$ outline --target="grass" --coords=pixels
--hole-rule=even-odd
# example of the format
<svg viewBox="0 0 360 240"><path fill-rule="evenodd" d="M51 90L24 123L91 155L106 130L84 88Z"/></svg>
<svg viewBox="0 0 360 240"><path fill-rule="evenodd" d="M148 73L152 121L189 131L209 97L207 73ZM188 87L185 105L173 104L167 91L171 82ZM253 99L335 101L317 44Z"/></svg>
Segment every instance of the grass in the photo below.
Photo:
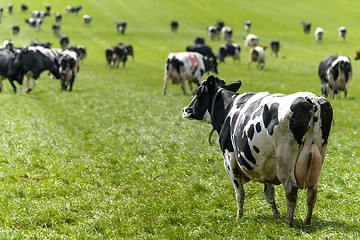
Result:
<svg viewBox="0 0 360 240"><path fill-rule="evenodd" d="M87 46L88 56L76 79L73 92L60 92L60 82L48 78L47 73L43 73L34 91L24 96L13 94L9 82L4 82L6 91L0 95L0 239L246 239L359 239L359 149L359 63L354 61L355 51L359 49L360 32L355 32L359 24L356 1L266 1L164 1L99 1L40 1L27 2L30 9L43 10L48 3L52 6L52 12L62 12L61 32L69 36L70 44ZM342 99L331 100L335 113L335 123L332 131L326 159L319 184L319 194L312 225L306 226L303 222L306 215L306 191L300 191L293 230L284 224L286 203L282 186L277 186L277 202L282 216L280 220L273 219L270 208L262 195L263 185L251 182L245 186L246 196L244 218L236 221L236 204L233 188L224 169L216 133L213 137L214 147L206 143L211 126L182 119L182 110L191 100L193 96L183 96L179 86L169 85L166 96L162 95L164 64L168 53L182 51L198 36L204 36L207 44L217 51L223 40L209 41L204 28L215 23L220 18L234 30L233 40L242 46L241 63L233 64L231 59L219 65L220 77L228 82L243 80L243 85L239 92L262 91L289 93L300 91L311 91L320 96L320 81L317 75L318 63L329 54L342 54L352 58L353 74L347 101ZM11 38L17 47L27 45L31 40L50 41L55 49L59 47L58 38L52 35L51 28L55 18L50 17L45 20L41 31L27 28L23 20L31 15L20 11L21 1L13 1L14 13L10 16L5 9L0 26L3 39ZM253 23L252 32L259 36L261 44L268 45L273 38L281 41L280 57L276 60L267 49L267 64L264 71L257 71L254 64L247 72L247 50L243 46L244 31L242 25L249 18ZM121 42L134 45L135 61L130 58L125 69L106 69L104 49ZM319 26L325 29L324 42L317 45L312 33L305 35L300 27L303 20L313 22L312 30ZM65 5L84 5L80 15L65 15ZM345 42L338 42L336 31L341 24L348 28L348 37ZM128 25L125 35L117 34L115 27L115 21L126 20ZM178 20L180 25L178 33L171 33L169 24L172 19ZM84 13L92 16L93 21L88 27L82 24L81 17ZM19 24L21 28L19 36L11 36L12 24ZM7 6L7 2L1 1L1 6Z"/></svg>

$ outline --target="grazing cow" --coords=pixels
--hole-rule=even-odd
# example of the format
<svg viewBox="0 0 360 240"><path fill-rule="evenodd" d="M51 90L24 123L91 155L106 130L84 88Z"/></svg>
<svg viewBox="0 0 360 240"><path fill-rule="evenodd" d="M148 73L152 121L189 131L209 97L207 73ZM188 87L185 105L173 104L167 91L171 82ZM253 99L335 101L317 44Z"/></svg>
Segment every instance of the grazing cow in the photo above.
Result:
<svg viewBox="0 0 360 240"><path fill-rule="evenodd" d="M195 46L201 46L205 45L205 39L202 37L199 36L195 38L194 42Z"/></svg>
<svg viewBox="0 0 360 240"><path fill-rule="evenodd" d="M310 32L311 28L311 23L307 22L308 21L303 21L302 24L304 32L307 34Z"/></svg>
<svg viewBox="0 0 360 240"><path fill-rule="evenodd" d="M57 23L61 22L62 18L62 15L59 13L55 13L55 20Z"/></svg>
<svg viewBox="0 0 360 240"><path fill-rule="evenodd" d="M178 21L174 20L173 21L172 20L170 24L172 32L177 32L179 25Z"/></svg>
<svg viewBox="0 0 360 240"><path fill-rule="evenodd" d="M18 34L20 30L20 29L19 25L13 25L12 29L12 33L14 36Z"/></svg>
<svg viewBox="0 0 360 240"><path fill-rule="evenodd" d="M223 21L224 20L217 20L217 22L215 26L216 27L218 32L220 33L222 29L223 29L225 25Z"/></svg>
<svg viewBox="0 0 360 240"><path fill-rule="evenodd" d="M9 14L12 14L13 9L13 5L12 4L8 4L8 8Z"/></svg>
<svg viewBox="0 0 360 240"><path fill-rule="evenodd" d="M28 93L34 89L37 84L37 80L40 75L43 71L48 70L58 79L61 77L59 71L58 65L58 61L60 56L57 52L52 50L48 48L45 48L41 46L37 46L35 47L28 47L26 51L23 56L24 62L24 72L27 79L27 88L26 92ZM30 82L33 78L33 85L34 86L30 87Z"/></svg>
<svg viewBox="0 0 360 240"><path fill-rule="evenodd" d="M85 57L86 59L87 54L86 47L81 45L77 45L79 46L69 46L68 49L69 51L73 51L77 53L79 60L80 62L81 60L81 64L83 64Z"/></svg>
<svg viewBox="0 0 360 240"><path fill-rule="evenodd" d="M230 43L233 31L232 30L230 27L224 26L226 27L223 27L221 31L224 37L224 40L229 43Z"/></svg>
<svg viewBox="0 0 360 240"><path fill-rule="evenodd" d="M112 49L114 49L113 56L113 63L114 61L113 67L114 65L117 69L119 66L120 62L123 62L123 68L125 68L126 60L127 62L128 51L126 47L121 46L117 46Z"/></svg>
<svg viewBox="0 0 360 240"><path fill-rule="evenodd" d="M50 5L47 5L45 8L47 16L49 16L50 15L51 7Z"/></svg>
<svg viewBox="0 0 360 240"><path fill-rule="evenodd" d="M250 32L251 26L251 22L252 21L248 20L244 23L244 29L248 34Z"/></svg>
<svg viewBox="0 0 360 240"><path fill-rule="evenodd" d="M67 14L71 13L75 13L78 14L83 7L81 6L76 7L66 6L66 12Z"/></svg>
<svg viewBox="0 0 360 240"><path fill-rule="evenodd" d="M324 31L322 28L318 27L318 29L317 27L314 33L315 37L315 38L317 42L318 43L322 42Z"/></svg>
<svg viewBox="0 0 360 240"><path fill-rule="evenodd" d="M127 26L127 23L123 21L118 22L116 23L117 29L117 31L121 33L122 34L124 34Z"/></svg>
<svg viewBox="0 0 360 240"><path fill-rule="evenodd" d="M6 78L8 78L9 81L12 86L15 93L16 93L17 89L13 81L17 81L20 85L20 93L22 94L23 73L22 68L23 70L23 51L21 50L15 50L14 52L10 51L7 49L0 49L0 87L1 91L5 91L2 84L2 80Z"/></svg>
<svg viewBox="0 0 360 240"><path fill-rule="evenodd" d="M166 91L169 80L171 80L173 84L181 84L182 91L186 96L185 85L185 81L188 80L190 92L192 95L192 83L196 83L198 86L201 83L203 74L208 71L212 71L218 74L216 58L209 59L201 54L196 52L181 52L179 53L170 53L167 58L165 67L164 88L164 96L166 93Z"/></svg>
<svg viewBox="0 0 360 240"><path fill-rule="evenodd" d="M194 46L187 46L186 49L187 52L197 52L209 58L214 58L215 56L211 48L211 47L204 45L196 45Z"/></svg>
<svg viewBox="0 0 360 240"><path fill-rule="evenodd" d="M245 47L254 47L258 45L259 41L259 40L258 36L257 36L253 34L248 34L245 39Z"/></svg>
<svg viewBox="0 0 360 240"><path fill-rule="evenodd" d="M209 38L212 40L216 39L214 38L219 38L219 32L217 28L215 27L217 26L209 26L207 29Z"/></svg>
<svg viewBox="0 0 360 240"><path fill-rule="evenodd" d="M83 23L86 24L90 24L90 23L92 20L91 16L87 15L83 15Z"/></svg>
<svg viewBox="0 0 360 240"><path fill-rule="evenodd" d="M273 53L274 53L277 59L278 55L278 53L280 49L280 42L276 40L275 40L273 41L272 41L270 45L271 45L272 54Z"/></svg>
<svg viewBox="0 0 360 240"><path fill-rule="evenodd" d="M225 63L225 59L227 56L231 56L233 57L233 61L238 60L240 63L240 53L241 49L239 45L234 43L230 43L232 44L225 44L221 45L219 50L218 57L220 61Z"/></svg>
<svg viewBox="0 0 360 240"><path fill-rule="evenodd" d="M22 4L21 7L21 11L27 11L28 10L28 6L24 4Z"/></svg>
<svg viewBox="0 0 360 240"><path fill-rule="evenodd" d="M64 52L67 48L69 43L69 39L66 35L62 35L60 36L60 40L59 42L62 49Z"/></svg>
<svg viewBox="0 0 360 240"><path fill-rule="evenodd" d="M57 24L53 24L52 27L53 34L56 36L59 36L60 34L60 29L61 29L59 24L55 23Z"/></svg>
<svg viewBox="0 0 360 240"><path fill-rule="evenodd" d="M37 27L40 31L41 30L42 20L43 19L37 18L28 18L30 19L26 19L25 21L28 25L29 27L33 28Z"/></svg>
<svg viewBox="0 0 360 240"><path fill-rule="evenodd" d="M340 97L340 91L344 91L345 98L346 100L347 96L348 86L352 77L352 71L351 62L349 58L345 56L335 55L331 55L324 58L320 63L318 73L321 80L322 86L322 96L326 98L330 89L330 98L334 98L335 95L339 94L338 97Z"/></svg>
<svg viewBox="0 0 360 240"><path fill-rule="evenodd" d="M265 66L266 57L265 56L265 51L266 47L264 46L257 46L250 49L250 56L248 65L247 70L251 69L250 68L251 62L257 62L257 69L263 69Z"/></svg>
<svg viewBox="0 0 360 240"><path fill-rule="evenodd" d="M344 41L346 36L347 30L346 28L342 26L343 27L339 27L338 32L338 36L340 40Z"/></svg>
<svg viewBox="0 0 360 240"><path fill-rule="evenodd" d="M209 142L213 131L217 131L221 150L224 158L224 165L235 190L238 208L237 215L240 219L243 215L243 206L245 198L245 193L243 185L251 180L265 184L264 193L265 198L270 205L275 218L279 218L280 214L277 208L275 198L275 185L283 184L287 203L287 212L285 223L292 227L295 207L297 203L297 195L298 189L307 189L307 205L308 209L305 223L310 225L314 207L316 202L318 189L318 182L325 157L327 144L333 121L333 110L331 105L326 99L307 92L301 92L289 95L273 94L267 92L236 94L242 82L240 81L225 86L226 82L211 75L196 91L196 95L189 105L183 109L183 118L188 119L194 119L211 123L214 129L210 132Z"/></svg>
<svg viewBox="0 0 360 240"><path fill-rule="evenodd" d="M127 51L127 56L131 56L134 61L134 53L133 46L130 44L120 43L117 45L121 48L125 48Z"/></svg>
<svg viewBox="0 0 360 240"><path fill-rule="evenodd" d="M75 51L71 51L67 50L62 53L62 54L59 60L59 72L61 76L61 89L66 91L69 86L69 91L72 91L73 86L77 72L79 71L78 62L79 57Z"/></svg>

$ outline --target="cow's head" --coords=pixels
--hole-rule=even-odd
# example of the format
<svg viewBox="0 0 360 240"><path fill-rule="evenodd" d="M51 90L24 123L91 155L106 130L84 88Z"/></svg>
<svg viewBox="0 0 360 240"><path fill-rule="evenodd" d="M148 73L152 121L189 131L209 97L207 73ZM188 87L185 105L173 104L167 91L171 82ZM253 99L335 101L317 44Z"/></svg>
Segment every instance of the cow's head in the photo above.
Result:
<svg viewBox="0 0 360 240"><path fill-rule="evenodd" d="M213 73L217 74L219 73L217 68L218 62L217 64L217 60L215 56L210 58L206 57L203 57L203 59L205 67L205 72L210 71L215 72Z"/></svg>
<svg viewBox="0 0 360 240"><path fill-rule="evenodd" d="M187 119L194 119L202 121L206 121L207 123L211 123L211 118L210 113L213 100L219 89L225 89L233 92L237 92L241 85L241 81L240 81L227 85L225 81L220 79L216 76L210 75L207 80L203 81L203 82L197 89L195 93L197 95L193 99L188 106L183 109L183 117Z"/></svg>

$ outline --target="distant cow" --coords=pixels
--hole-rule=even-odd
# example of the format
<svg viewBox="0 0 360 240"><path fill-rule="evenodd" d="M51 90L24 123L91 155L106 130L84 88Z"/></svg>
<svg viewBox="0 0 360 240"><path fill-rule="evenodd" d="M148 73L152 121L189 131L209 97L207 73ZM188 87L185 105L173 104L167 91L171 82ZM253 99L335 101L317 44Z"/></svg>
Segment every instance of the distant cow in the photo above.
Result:
<svg viewBox="0 0 360 240"><path fill-rule="evenodd" d="M45 7L46 13L48 15L50 15L51 7L52 6L48 5Z"/></svg>
<svg viewBox="0 0 360 240"><path fill-rule="evenodd" d="M280 49L280 42L276 40L275 40L273 41L272 41L270 45L271 45L272 54L273 53L274 53L277 59L278 55L278 53Z"/></svg>
<svg viewBox="0 0 360 240"><path fill-rule="evenodd" d="M69 51L73 51L77 53L79 60L80 62L81 60L81 64L83 64L85 57L86 59L87 54L86 47L81 45L76 45L78 46L70 46L67 48Z"/></svg>
<svg viewBox="0 0 360 240"><path fill-rule="evenodd" d="M224 37L224 40L229 43L230 43L231 38L233 33L232 29L230 27L224 26L226 27L223 27L221 31Z"/></svg>
<svg viewBox="0 0 360 240"><path fill-rule="evenodd" d="M259 41L259 40L258 36L257 36L253 34L248 34L245 39L245 47L254 47L258 45Z"/></svg>
<svg viewBox="0 0 360 240"><path fill-rule="evenodd" d="M318 29L317 27L314 33L315 37L315 38L318 43L321 42L322 42L324 31L322 28L318 27Z"/></svg>
<svg viewBox="0 0 360 240"><path fill-rule="evenodd" d="M59 24L55 23L57 24L53 24L52 27L53 34L56 36L59 36L60 34L60 29L61 29Z"/></svg>
<svg viewBox="0 0 360 240"><path fill-rule="evenodd" d="M13 35L17 35L19 33L20 29L19 25L13 25L12 29L12 33Z"/></svg>
<svg viewBox="0 0 360 240"><path fill-rule="evenodd" d="M214 38L219 38L219 33L220 33L216 27L217 26L209 26L207 29L209 38L212 40L216 39Z"/></svg>
<svg viewBox="0 0 360 240"><path fill-rule="evenodd" d="M236 59L237 60L240 62L240 53L241 49L239 45L234 43L230 43L232 44L225 44L221 45L219 50L218 57L221 62L225 62L225 58L228 56L232 56L234 63Z"/></svg>
<svg viewBox="0 0 360 240"><path fill-rule="evenodd" d="M344 91L345 99L347 98L347 93L349 84L352 77L352 70L351 63L349 58L345 56L335 55L331 55L324 58L320 63L318 73L321 80L322 88L322 96L326 98L328 94L328 90L330 90L330 98L334 98L335 95L339 94L338 97L340 97L340 91Z"/></svg>
<svg viewBox="0 0 360 240"><path fill-rule="evenodd" d="M79 57L75 51L73 51L65 50L61 55L61 56L59 60L59 71L61 78L61 89L66 91L69 86L69 91L72 91L73 86L77 72L79 71L78 62Z"/></svg>
<svg viewBox="0 0 360 240"><path fill-rule="evenodd" d="M118 45L118 46L107 48L105 52L106 58L106 65L111 68L115 67L118 68L121 61L122 63L123 61L123 67L124 69L127 60L128 52L127 48L123 46Z"/></svg>
<svg viewBox="0 0 360 240"><path fill-rule="evenodd" d="M216 27L218 32L220 33L222 29L223 29L225 25L223 21L224 20L217 20L217 22L215 26Z"/></svg>
<svg viewBox="0 0 360 240"><path fill-rule="evenodd" d="M177 32L179 25L178 21L174 20L173 21L172 20L170 24L172 32Z"/></svg>
<svg viewBox="0 0 360 240"><path fill-rule="evenodd" d="M28 25L29 27L33 28L37 27L40 31L41 30L42 20L43 19L37 18L28 18L30 19L26 19L25 21Z"/></svg>
<svg viewBox="0 0 360 240"><path fill-rule="evenodd" d="M130 44L123 43L119 43L118 46L122 48L125 48L127 51L127 56L131 56L134 61L134 50L132 45Z"/></svg>
<svg viewBox="0 0 360 240"><path fill-rule="evenodd" d="M257 69L263 69L265 66L266 57L265 56L265 51L266 47L264 46L257 46L250 49L250 56L248 65L247 69L249 70L250 68L251 62L257 62Z"/></svg>
<svg viewBox="0 0 360 240"><path fill-rule="evenodd" d="M193 46L188 46L186 47L186 51L191 52L197 52L209 58L214 58L215 56L211 48L211 47L204 45L197 45Z"/></svg>
<svg viewBox="0 0 360 240"><path fill-rule="evenodd" d="M28 10L28 6L24 4L22 4L21 7L21 11L27 11Z"/></svg>
<svg viewBox="0 0 360 240"><path fill-rule="evenodd" d="M117 31L121 33L122 34L124 34L127 26L127 23L123 21L118 22L116 23L117 29Z"/></svg>
<svg viewBox="0 0 360 240"><path fill-rule="evenodd" d="M303 20L302 24L304 32L307 34L310 32L311 28L311 23L304 21Z"/></svg>
<svg viewBox="0 0 360 240"><path fill-rule="evenodd" d="M61 22L62 18L62 15L59 13L55 13L54 17L55 15L55 20L57 23Z"/></svg>
<svg viewBox="0 0 360 240"><path fill-rule="evenodd" d="M21 50L15 50L15 52L13 52L7 49L0 49L0 87L1 91L5 91L2 84L2 80L6 78L7 78L12 86L15 93L16 93L17 89L13 81L17 81L20 85L20 93L22 94L23 73L22 68L23 70L23 51Z"/></svg>
<svg viewBox="0 0 360 240"><path fill-rule="evenodd" d="M60 36L60 40L59 42L61 47L63 51L67 49L69 43L69 39L66 35L62 35Z"/></svg>
<svg viewBox="0 0 360 240"><path fill-rule="evenodd" d="M347 30L346 28L342 26L343 27L339 27L338 32L338 36L340 40L344 41L346 36Z"/></svg>
<svg viewBox="0 0 360 240"><path fill-rule="evenodd" d="M83 23L86 24L90 24L92 20L91 16L87 15L83 15Z"/></svg>
<svg viewBox="0 0 360 240"><path fill-rule="evenodd" d="M50 48L52 44L53 43L47 42L40 42L37 40L33 40L35 41L31 41L29 45L29 46L33 46L34 47L39 46L50 49Z"/></svg>
<svg viewBox="0 0 360 240"><path fill-rule="evenodd" d="M317 199L318 187L318 182L324 161L329 137L333 122L333 110L331 105L326 99L307 92L301 92L289 95L273 94L266 92L237 94L241 81L226 85L225 81L211 75L197 90L197 94L188 106L183 109L183 118L209 122L213 128L210 134L215 130L219 135L219 141L224 160L224 165L230 180L233 185L238 206L237 217L241 218L243 214L243 206L245 198L244 184L252 180L264 184L264 194L266 201L270 204L274 218L280 218L280 214L277 208L275 197L275 185L283 184L287 205L287 211L285 223L292 227L297 198L298 189L307 189L307 215L304 223L311 224L313 211Z"/></svg>
<svg viewBox="0 0 360 240"><path fill-rule="evenodd" d="M170 53L167 58L165 67L164 86L164 95L166 94L166 90L170 78L173 84L181 84L181 87L184 94L186 94L185 87L185 83L187 79L189 84L190 94L193 94L192 83L200 85L204 73L211 70L217 74L217 64L216 59L209 59L205 57L201 54L196 52L181 52L179 53Z"/></svg>
<svg viewBox="0 0 360 240"><path fill-rule="evenodd" d="M8 4L8 8L9 14L12 14L13 9L13 5L12 4Z"/></svg>
<svg viewBox="0 0 360 240"><path fill-rule="evenodd" d="M83 7L81 6L76 7L66 6L66 12L67 14L71 13L75 13L78 14Z"/></svg>
<svg viewBox="0 0 360 240"><path fill-rule="evenodd" d="M248 34L250 32L251 26L251 22L252 21L248 20L244 23L244 29Z"/></svg>

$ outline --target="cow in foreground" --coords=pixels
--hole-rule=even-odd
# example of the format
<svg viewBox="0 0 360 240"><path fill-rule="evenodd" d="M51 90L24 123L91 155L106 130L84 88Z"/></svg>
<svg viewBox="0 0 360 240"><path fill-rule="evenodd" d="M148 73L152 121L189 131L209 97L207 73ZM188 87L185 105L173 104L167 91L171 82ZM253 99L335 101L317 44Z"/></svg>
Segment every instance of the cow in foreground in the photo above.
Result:
<svg viewBox="0 0 360 240"><path fill-rule="evenodd" d="M188 106L183 109L183 117L187 119L206 120L213 125L210 138L213 131L217 131L221 150L223 154L225 168L235 190L238 209L237 215L240 219L243 215L243 206L245 198L245 193L243 185L251 180L257 182L264 183L264 197L270 205L275 218L279 218L280 214L277 208L275 198L275 185L283 184L287 203L287 212L285 223L292 227L295 207L297 203L297 195L298 189L307 189L307 205L308 209L305 224L311 224L313 210L317 199L318 185L321 170L324 160L329 136L333 121L333 112L332 107L326 99L307 92L301 92L289 95L277 94L271 94L267 92L236 94L241 85L240 81L225 86L226 82L211 75L197 90L195 97Z"/></svg>
<svg viewBox="0 0 360 240"><path fill-rule="evenodd" d="M330 90L330 97L333 98L339 93L338 97L340 97L340 91L344 91L345 99L347 98L348 87L352 76L352 71L351 62L349 58L345 56L335 55L331 55L324 58L321 62L319 66L318 73L321 80L322 88L322 96L327 97Z"/></svg>
<svg viewBox="0 0 360 240"><path fill-rule="evenodd" d="M196 83L197 85L201 84L203 74L211 70L217 74L218 74L217 66L217 62L216 58L208 58L199 53L195 52L181 52L179 53L170 53L167 58L165 67L164 88L164 95L166 94L166 90L170 78L173 84L180 84L184 95L186 94L185 87L185 81L188 80L190 92L191 95L193 91L192 87L192 83Z"/></svg>
<svg viewBox="0 0 360 240"><path fill-rule="evenodd" d="M266 57L265 56L265 49L268 47L264 46L257 46L250 49L250 56L248 65L247 70L251 69L250 68L251 62L257 62L257 69L261 69L262 70L265 66Z"/></svg>

